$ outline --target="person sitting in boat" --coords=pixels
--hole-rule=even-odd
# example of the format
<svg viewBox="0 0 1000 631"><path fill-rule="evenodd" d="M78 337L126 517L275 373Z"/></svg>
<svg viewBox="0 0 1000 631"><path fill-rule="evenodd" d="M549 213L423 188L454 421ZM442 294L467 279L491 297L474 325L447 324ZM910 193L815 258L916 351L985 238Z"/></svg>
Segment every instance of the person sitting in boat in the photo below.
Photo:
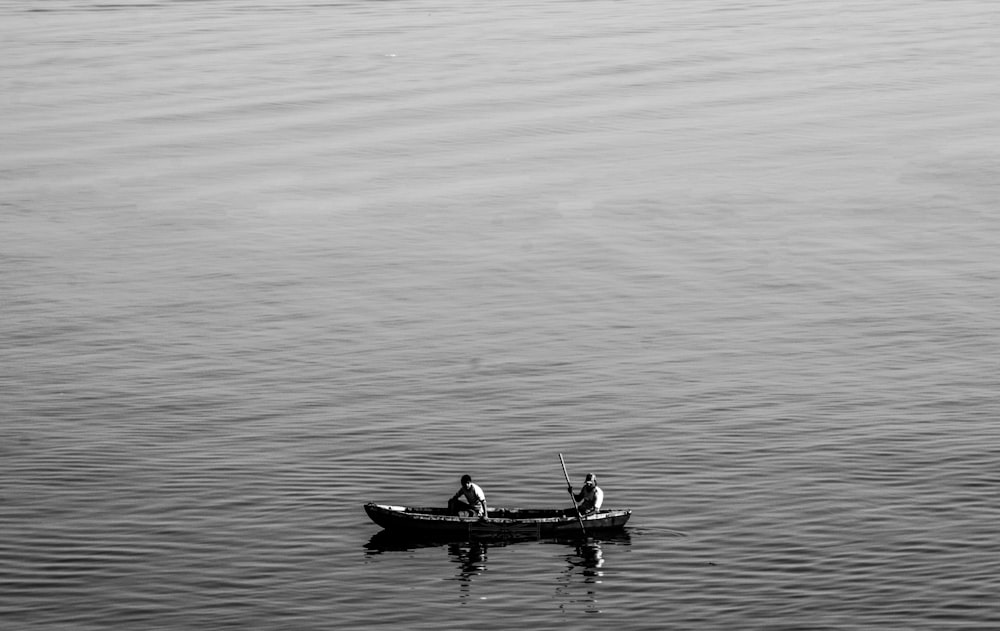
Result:
<svg viewBox="0 0 1000 631"><path fill-rule="evenodd" d="M570 494L572 494L577 503L577 508L581 514L588 514L600 511L603 501L603 492L601 488L596 485L597 480L596 475L592 473L588 473L585 478L585 482L579 493L574 494L572 486L568 487Z"/></svg>
<svg viewBox="0 0 1000 631"><path fill-rule="evenodd" d="M487 517L488 511L485 494L480 486L474 483L470 475L467 474L462 476L461 481L462 486L449 501L448 505L450 513L462 516L477 516L483 519ZM464 498L463 502L460 498Z"/></svg>

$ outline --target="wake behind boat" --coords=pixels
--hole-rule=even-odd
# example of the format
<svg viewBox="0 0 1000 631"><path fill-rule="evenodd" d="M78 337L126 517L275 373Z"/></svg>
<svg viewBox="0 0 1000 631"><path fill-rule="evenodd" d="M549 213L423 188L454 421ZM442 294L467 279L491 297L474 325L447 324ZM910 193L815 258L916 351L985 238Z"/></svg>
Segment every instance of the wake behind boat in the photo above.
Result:
<svg viewBox="0 0 1000 631"><path fill-rule="evenodd" d="M447 508L431 507L409 507L369 503L364 506L367 514L375 523L396 535L418 537L471 539L489 537L517 537L534 538L568 536L573 537L595 533L607 533L622 529L631 516L631 510L616 509L599 511L579 517L574 510L552 509L490 508L487 518L454 515Z"/></svg>

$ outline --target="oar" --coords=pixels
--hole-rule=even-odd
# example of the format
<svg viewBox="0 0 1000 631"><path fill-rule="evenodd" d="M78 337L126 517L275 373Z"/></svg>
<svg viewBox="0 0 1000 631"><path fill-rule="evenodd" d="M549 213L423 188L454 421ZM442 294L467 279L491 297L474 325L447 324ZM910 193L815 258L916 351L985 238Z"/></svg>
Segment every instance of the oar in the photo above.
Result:
<svg viewBox="0 0 1000 631"><path fill-rule="evenodd" d="M580 511L572 491L572 486L562 454L560 452L559 457L569 489L569 493L575 509L584 537L587 537L586 532Z"/></svg>

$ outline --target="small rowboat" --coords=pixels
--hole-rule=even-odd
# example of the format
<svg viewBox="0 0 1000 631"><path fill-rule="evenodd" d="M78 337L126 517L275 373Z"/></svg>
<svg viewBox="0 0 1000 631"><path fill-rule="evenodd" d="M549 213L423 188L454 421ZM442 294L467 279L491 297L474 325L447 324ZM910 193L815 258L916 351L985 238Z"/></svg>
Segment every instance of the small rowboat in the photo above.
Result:
<svg viewBox="0 0 1000 631"><path fill-rule="evenodd" d="M490 508L488 519L452 515L446 508L407 507L369 503L364 506L367 514L375 523L394 534L417 537L470 539L485 538L513 538L572 537L582 535L580 520L573 509L518 509ZM581 517L587 535L594 533L605 533L622 529L631 516L631 510L604 510Z"/></svg>

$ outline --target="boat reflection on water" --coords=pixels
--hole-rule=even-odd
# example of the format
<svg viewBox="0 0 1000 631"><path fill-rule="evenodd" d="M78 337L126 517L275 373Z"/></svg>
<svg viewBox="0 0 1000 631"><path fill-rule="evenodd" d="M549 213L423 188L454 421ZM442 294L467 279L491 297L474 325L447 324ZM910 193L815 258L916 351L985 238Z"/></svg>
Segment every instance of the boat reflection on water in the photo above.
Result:
<svg viewBox="0 0 1000 631"><path fill-rule="evenodd" d="M464 580L480 574L486 570L487 553L490 546L503 547L513 542L509 540L483 541L478 540L464 541L452 541L402 537L385 530L373 535L364 546L367 555L377 555L389 552L404 552L427 548L446 548L450 560L459 566L458 578Z"/></svg>
<svg viewBox="0 0 1000 631"><path fill-rule="evenodd" d="M561 557L566 563L562 570L557 570L555 595L561 610L579 612L581 607L585 613L600 613L598 602L598 591L604 579L605 550L618 546L631 546L631 538L627 530L601 539L519 539L448 541L407 538L383 530L373 536L364 546L366 555L379 555L392 552L405 552L428 548L441 548L447 551L448 559L457 568L452 578L460 584L460 599L465 600L471 598L473 581L488 570L488 554L491 549L496 550L526 542L563 546L564 552L556 552L554 559Z"/></svg>
<svg viewBox="0 0 1000 631"><path fill-rule="evenodd" d="M463 601L470 599L472 595L472 583L475 577L482 575L487 569L487 554L490 546L503 547L509 544L508 539L490 542L474 540L461 542L406 538L384 530L373 536L364 547L367 555L378 555L390 552L404 552L427 548L446 548L450 561L458 566L453 579L459 582L459 598Z"/></svg>
<svg viewBox="0 0 1000 631"><path fill-rule="evenodd" d="M474 546L484 549L488 546L498 548L529 542L569 546L584 558L591 559L602 556L600 549L602 544L631 546L631 537L627 529L598 539L562 538L512 537L466 540L461 541L420 537L408 537L385 530L381 530L370 538L363 546L367 555L375 555L387 552L411 551L424 548L446 547L450 550L456 546L460 549L469 549ZM594 546L598 547L596 551L587 549Z"/></svg>
<svg viewBox="0 0 1000 631"><path fill-rule="evenodd" d="M376 555L388 552L395 552L410 551L424 548L439 547L447 545L448 541L439 541L431 539L411 538L395 534L387 530L381 530L370 538L364 546L367 555Z"/></svg>

